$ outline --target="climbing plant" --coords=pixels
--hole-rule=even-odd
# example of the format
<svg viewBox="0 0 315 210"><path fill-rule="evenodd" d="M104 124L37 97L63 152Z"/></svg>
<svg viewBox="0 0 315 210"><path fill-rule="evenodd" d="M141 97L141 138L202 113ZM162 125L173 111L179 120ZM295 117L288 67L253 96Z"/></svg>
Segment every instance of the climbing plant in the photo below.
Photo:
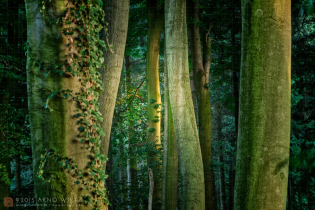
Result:
<svg viewBox="0 0 315 210"><path fill-rule="evenodd" d="M75 101L78 106L73 118L77 119L78 131L77 140L87 147L82 148L89 150L92 159L89 166L89 176L84 176L82 170L75 163L74 158L60 155L57 148L50 148L42 155L37 176L45 181L43 174L45 170L45 165L49 163L49 159L58 162L58 166L68 172L70 176L74 177L76 185L82 185L82 188L88 192L87 195L82 195L83 203L93 205L95 210L100 208L101 203L108 205L108 201L104 184L106 176L103 165L107 159L100 151L101 140L100 139L104 134L99 122L103 120L102 116L99 110L98 98L102 91L102 83L101 76L98 70L101 67L104 60L102 51L106 46L105 42L100 39L100 34L103 27L104 19L104 12L102 9L103 4L101 0L74 0L67 3L65 13L57 19L49 20L50 24L56 24L61 26L61 34L56 34L56 40L66 36L67 42L67 59L60 65L49 63L45 63L38 59L27 43L25 48L28 53L28 57L39 70L44 70L46 76L49 74L58 74L62 77L78 77L81 84L80 92L75 92L69 89L55 91L49 95L46 101L46 108L52 112L54 111L49 105L50 100L55 97L61 97L69 101ZM42 1L41 12L44 18L48 19L46 10L54 3L50 0Z"/></svg>

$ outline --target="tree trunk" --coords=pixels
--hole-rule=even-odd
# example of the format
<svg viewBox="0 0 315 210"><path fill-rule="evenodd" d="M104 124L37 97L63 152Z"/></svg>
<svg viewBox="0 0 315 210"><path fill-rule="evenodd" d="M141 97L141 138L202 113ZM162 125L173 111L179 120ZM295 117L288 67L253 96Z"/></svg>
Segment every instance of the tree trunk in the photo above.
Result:
<svg viewBox="0 0 315 210"><path fill-rule="evenodd" d="M210 66L212 58L211 53L211 38L206 36L204 42L204 56L202 55L200 37L200 32L198 24L191 23L189 24L190 34L190 43L193 67L194 85L196 89L197 100L198 108L199 136L204 168L205 188L205 192L206 210L213 210L213 197L212 180L210 168L211 154L212 125L211 122L211 111L209 89L209 78ZM195 22L199 23L199 0L194 1L190 0L189 3L189 11L194 23Z"/></svg>
<svg viewBox="0 0 315 210"><path fill-rule="evenodd" d="M0 134L0 141L4 146L4 148L1 148L1 151L5 151L4 154L9 154L10 149L8 144L8 140L5 133L5 129L3 129L7 127L7 120L5 116L7 115L6 111L9 103L10 93L9 91L14 89L15 88L11 87L14 83L10 82L10 79L6 79L2 78L5 80L1 82L1 87L5 87L4 94L0 96L0 129L1 127ZM5 156L1 156L0 159L1 172L3 172L3 174L1 178L0 179L0 201L5 197L9 197L10 190L11 168L11 158L7 155Z"/></svg>
<svg viewBox="0 0 315 210"><path fill-rule="evenodd" d="M108 157L108 152L112 122L113 116L121 73L122 68L128 27L129 9L130 0L105 0L105 20L108 25L108 32L104 35L105 42L112 45L111 50L107 49L104 53L104 61L105 69L102 67L100 71L102 76L103 82L103 86L104 90L99 99L100 105L100 111L104 117L106 116L101 124L105 134L105 137L102 138L102 142L103 154Z"/></svg>
<svg viewBox="0 0 315 210"><path fill-rule="evenodd" d="M227 200L226 193L225 177L224 164L224 151L223 146L224 144L222 132L222 119L223 115L222 108L219 104L215 104L214 107L215 107L214 122L214 141L217 142L218 148L218 162L219 166L218 177L219 186L218 184L218 194L219 194L218 198L220 202L221 210L225 210L227 209L226 200Z"/></svg>
<svg viewBox="0 0 315 210"><path fill-rule="evenodd" d="M166 49L169 89L170 102L176 137L178 152L180 170L180 174L182 181L182 191L181 196L182 206L181 210L205 210L205 195L204 178L202 158L198 134L194 111L190 86L189 68L188 61L188 46L187 39L186 16L186 0L167 0L165 4L166 30Z"/></svg>
<svg viewBox="0 0 315 210"><path fill-rule="evenodd" d="M127 179L129 187L128 198L130 203L131 201L132 203L131 197L131 193L133 189L136 170L136 156L135 149L132 145L136 142L132 142L134 141L134 130L133 121L130 116L129 118L128 116L128 152L127 173ZM126 77L127 93L127 100L131 100L130 94L132 91L131 68L130 70L131 63L130 65L130 56L128 55L126 56L125 57ZM128 108L128 112L131 114L132 105ZM127 209L132 210L133 208L130 204L128 208Z"/></svg>
<svg viewBox="0 0 315 210"><path fill-rule="evenodd" d="M159 69L159 62L160 40L161 34L164 24L164 14L158 14L158 0L147 0L148 10L148 35L146 63L146 72L148 101L147 114L147 142L154 143L157 149L161 148L161 113L160 115L161 107L161 96L160 92ZM157 202L155 206L159 209L161 208L161 182L156 178L158 178L157 174L161 172L161 167L156 167L150 166L153 171L155 180L154 191L154 198ZM159 161L151 155L153 154L149 154L148 165L151 165L153 161Z"/></svg>
<svg viewBox="0 0 315 210"><path fill-rule="evenodd" d="M120 190L124 192L126 180L125 167L123 163L125 159L124 142L123 138L122 136L120 140L119 138L119 178ZM121 194L120 202L124 207L125 201L124 194Z"/></svg>
<svg viewBox="0 0 315 210"><path fill-rule="evenodd" d="M165 113L164 120L164 131L163 154L163 176L162 199L162 205L161 210L176 210L177 203L178 179L178 158L177 149L174 126L170 104L169 97L168 71L167 68L167 59L165 55L164 62L165 66L164 71L164 85L165 83L164 94Z"/></svg>
<svg viewBox="0 0 315 210"><path fill-rule="evenodd" d="M198 127L198 107L197 100L196 91L194 83L194 74L193 72L195 71L191 71L190 78L190 84L192 96L193 104L194 108L194 112L196 120L197 125Z"/></svg>
<svg viewBox="0 0 315 210"><path fill-rule="evenodd" d="M108 178L106 180L106 188L108 191L108 198L111 205L108 206L108 209L111 210L115 210L114 195L114 183L113 164L114 166L113 156L111 150L109 150L108 156L108 163L106 169L106 173L108 176ZM109 145L109 149L111 148L111 142Z"/></svg>
<svg viewBox="0 0 315 210"><path fill-rule="evenodd" d="M232 63L232 69L233 73L232 74L233 88L234 106L235 110L234 114L235 132L235 137L231 139L230 143L232 148L236 150L238 132L239 108L239 81L237 77L237 73L239 73L239 69L240 65L239 62L240 58L238 52L241 52L241 49L237 48L235 37L238 30L236 31L234 22L235 22L236 13L235 10L239 8L240 8L240 2L237 2L237 6L234 4L236 4L233 0L232 11L232 21L233 21L231 33L231 43L233 51L231 63ZM230 162L229 177L229 210L233 210L234 206L234 197L235 175L235 159L231 158ZM231 153L234 154L234 151Z"/></svg>
<svg viewBox="0 0 315 210"><path fill-rule="evenodd" d="M50 5L45 11L45 16L40 12L42 8L42 0L25 0L28 33L27 35L29 44L27 65L28 105L29 110L32 145L35 197L39 205L36 209L78 209L77 205L67 205L59 206L55 204L64 204L62 200L69 204L72 197L72 204L77 204L82 203L81 209L92 209L93 206L83 204L82 195L94 197L92 190L82 190L83 183L76 184L76 180L70 170L64 170L59 167L58 163L49 158L45 165L45 170L43 174L45 181L36 176L39 170L39 166L42 160L41 156L46 154L46 158L51 153L48 149L58 149L58 154L62 157L66 157L71 158L82 172L82 177L86 180L88 184L92 185L90 171L92 156L91 150L86 149L87 144L79 142L77 137L82 135L80 124L78 124L78 118L73 116L79 113L82 114L83 110L77 101L66 99L57 95L52 97L52 93L57 93L63 90L71 90L73 95L82 93L82 84L83 76L70 76L53 72L48 73L44 69L50 65L62 66L67 59L70 63L70 54L67 53L71 42L68 36L63 35L57 39L55 34L63 34L65 29L70 25L62 23L56 24L51 24L51 20L58 20L63 21L67 11L70 11L71 2L64 0L45 2ZM50 202L41 198L56 198L57 202ZM101 202L99 209L107 209L107 205ZM90 73L90 66L88 66L85 74L86 78ZM47 99L50 99L48 108L45 108ZM76 46L71 52L76 52ZM42 62L42 68L37 62ZM90 104L90 99L85 100ZM98 186L102 187L102 181ZM87 118L92 115L87 114ZM67 161L62 163L67 165ZM75 27L74 23L70 23Z"/></svg>
<svg viewBox="0 0 315 210"><path fill-rule="evenodd" d="M152 169L148 168L149 174L149 190L148 205L148 210L152 210L153 200L154 183L154 178Z"/></svg>
<svg viewBox="0 0 315 210"><path fill-rule="evenodd" d="M21 169L20 156L18 155L16 155L15 160L15 180L16 186L16 190L19 194L21 191Z"/></svg>
<svg viewBox="0 0 315 210"><path fill-rule="evenodd" d="M224 162L223 156L222 139L222 135L220 135L221 137L221 139L219 139L220 143L219 160L220 167L219 168L219 173L220 191L220 196L221 206L221 210L225 210L227 209L226 204L226 192L225 179ZM219 127L221 127L222 128L220 124ZM218 131L221 132L221 130Z"/></svg>
<svg viewBox="0 0 315 210"><path fill-rule="evenodd" d="M264 209L273 210L282 210L286 209L286 203L288 176L290 137L290 112L291 70L291 1L275 0L268 1L262 0L250 1L242 0L242 16L243 20L242 31L242 49L240 91L240 109L237 154L235 196L234 210L260 210Z"/></svg>

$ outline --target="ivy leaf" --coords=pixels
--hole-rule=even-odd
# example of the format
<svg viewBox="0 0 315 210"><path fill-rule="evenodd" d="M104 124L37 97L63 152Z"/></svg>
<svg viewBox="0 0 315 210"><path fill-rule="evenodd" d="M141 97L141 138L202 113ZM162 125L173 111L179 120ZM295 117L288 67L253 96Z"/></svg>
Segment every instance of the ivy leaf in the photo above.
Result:
<svg viewBox="0 0 315 210"><path fill-rule="evenodd" d="M100 136L104 137L105 135L104 131L102 129L100 132Z"/></svg>
<svg viewBox="0 0 315 210"><path fill-rule="evenodd" d="M95 138L92 137L90 138L89 139L91 143L95 143Z"/></svg>

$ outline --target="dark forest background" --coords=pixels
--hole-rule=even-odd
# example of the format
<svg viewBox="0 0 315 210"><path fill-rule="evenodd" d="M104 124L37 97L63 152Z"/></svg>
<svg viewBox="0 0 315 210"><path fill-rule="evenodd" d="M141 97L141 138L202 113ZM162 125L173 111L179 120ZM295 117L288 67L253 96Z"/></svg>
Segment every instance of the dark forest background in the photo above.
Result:
<svg viewBox="0 0 315 210"><path fill-rule="evenodd" d="M147 6L145 0L131 0L130 7L129 24L125 58L116 104L111 135L111 139L107 172L109 176L107 180L107 187L110 201L116 209L127 209L131 206L135 206L139 209L147 209L147 203L149 188L147 154L153 150L154 154L158 159L162 160L162 154L160 150L156 150L150 144L146 144L146 121L147 93L145 76L147 43ZM230 209L229 205L231 197L231 179L235 165L236 147L236 139L235 118L237 118L238 89L240 73L241 37L241 15L240 0L219 0L213 1L201 0L200 5L200 22L201 30L207 31L210 25L212 26L210 34L212 41L212 58L210 77L210 93L212 106L221 111L213 114L213 137L211 166L215 189L216 205L217 209ZM26 64L26 53L24 47L27 39L26 34L27 29L25 13L25 5L23 0L0 0L0 152L0 180L10 186L10 197L34 198L33 189L32 153L30 139L30 130L27 101ZM315 18L308 0L292 0L292 80L290 164L287 203L287 209L294 210L301 209L315 209L315 109ZM161 36L160 63L160 87L164 88L164 31ZM128 167L134 168L134 181L137 185L129 185ZM158 168L161 161L150 162L152 168ZM157 182L161 182L162 174L157 173L156 177ZM130 156L135 157L135 161L130 163ZM4 196L0 192L0 200ZM163 133L163 119L161 128ZM162 91L162 101L164 96Z"/></svg>

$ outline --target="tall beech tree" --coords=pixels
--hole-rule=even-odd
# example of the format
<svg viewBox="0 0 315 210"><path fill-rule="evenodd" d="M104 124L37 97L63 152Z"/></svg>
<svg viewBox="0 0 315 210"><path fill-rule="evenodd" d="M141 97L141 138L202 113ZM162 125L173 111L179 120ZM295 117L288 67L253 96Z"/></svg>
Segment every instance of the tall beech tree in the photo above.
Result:
<svg viewBox="0 0 315 210"><path fill-rule="evenodd" d="M189 26L190 42L191 53L193 69L193 76L195 91L197 97L199 132L199 137L204 167L205 187L205 193L206 209L212 210L214 208L213 201L213 190L211 173L210 169L211 153L212 126L211 121L211 111L209 89L209 78L210 66L212 58L211 53L211 39L208 35L210 31L203 35L203 54L202 52L200 36L199 23L200 25L199 16L199 0L188 0L188 14L191 19Z"/></svg>
<svg viewBox="0 0 315 210"><path fill-rule="evenodd" d="M102 61L102 52L100 48L105 45L99 38L99 33L102 28L100 24L102 16L102 10L98 1L78 1L74 2L63 0L48 2L37 0L25 0L26 7L28 48L27 75L28 99L33 156L34 186L38 209L78 209L77 204L81 204L81 209L91 209L97 207L101 209L107 209L104 186L105 178L103 165L105 158L100 153L100 141L101 129L97 124L97 119L101 119L97 104L97 92L100 87L98 70ZM64 199L68 205L60 207L54 204L62 204ZM53 199L58 199L53 203L42 198ZM75 199L71 203L70 198Z"/></svg>
<svg viewBox="0 0 315 210"><path fill-rule="evenodd" d="M104 0L105 6L105 25L107 25L108 30L103 32L103 37L106 43L110 45L110 49L105 50L104 55L104 63L105 67L100 70L103 80L103 86L104 90L99 99L100 103L100 110L105 119L100 123L104 131L105 136L102 140L102 144L103 154L107 157L108 152L112 122L118 89L122 68L124 57L125 47L126 43L128 26L129 8L130 0Z"/></svg>
<svg viewBox="0 0 315 210"><path fill-rule="evenodd" d="M237 153L236 175L235 190L235 210L260 210L264 209L273 210L282 210L286 209L286 203L288 176L290 137L290 124L291 58L291 1L275 0L268 1L262 0L251 1L247 0L242 0L242 48L241 69L239 123Z"/></svg>
<svg viewBox="0 0 315 210"><path fill-rule="evenodd" d="M163 175L162 198L162 203L161 210L176 210L177 205L178 183L178 155L176 141L174 125L171 109L169 98L168 70L167 69L167 59L165 55L164 60L164 104L165 109L164 122L164 130L163 153Z"/></svg>
<svg viewBox="0 0 315 210"><path fill-rule="evenodd" d="M161 13L157 0L147 0L148 16L148 38L147 45L146 68L146 79L148 100L147 117L148 117L147 124L147 141L150 142L155 143L156 148L161 148L161 113L160 115L161 107L161 95L160 91L159 68L159 62L160 40L161 34L164 24L164 13ZM154 190L154 198L161 200L161 183L155 179ZM160 209L160 202L159 200L157 209ZM149 157L149 165L151 161L152 157ZM154 178L157 177L155 172ZM160 166L157 170L161 170Z"/></svg>
<svg viewBox="0 0 315 210"><path fill-rule="evenodd" d="M199 139L195 117L191 91L190 88L190 82L188 60L188 47L187 38L186 15L186 0L165 0L166 36L166 51L168 75L170 104L174 125L177 145L182 189L181 196L182 205L181 209L188 210L205 210L205 196L203 165Z"/></svg>

